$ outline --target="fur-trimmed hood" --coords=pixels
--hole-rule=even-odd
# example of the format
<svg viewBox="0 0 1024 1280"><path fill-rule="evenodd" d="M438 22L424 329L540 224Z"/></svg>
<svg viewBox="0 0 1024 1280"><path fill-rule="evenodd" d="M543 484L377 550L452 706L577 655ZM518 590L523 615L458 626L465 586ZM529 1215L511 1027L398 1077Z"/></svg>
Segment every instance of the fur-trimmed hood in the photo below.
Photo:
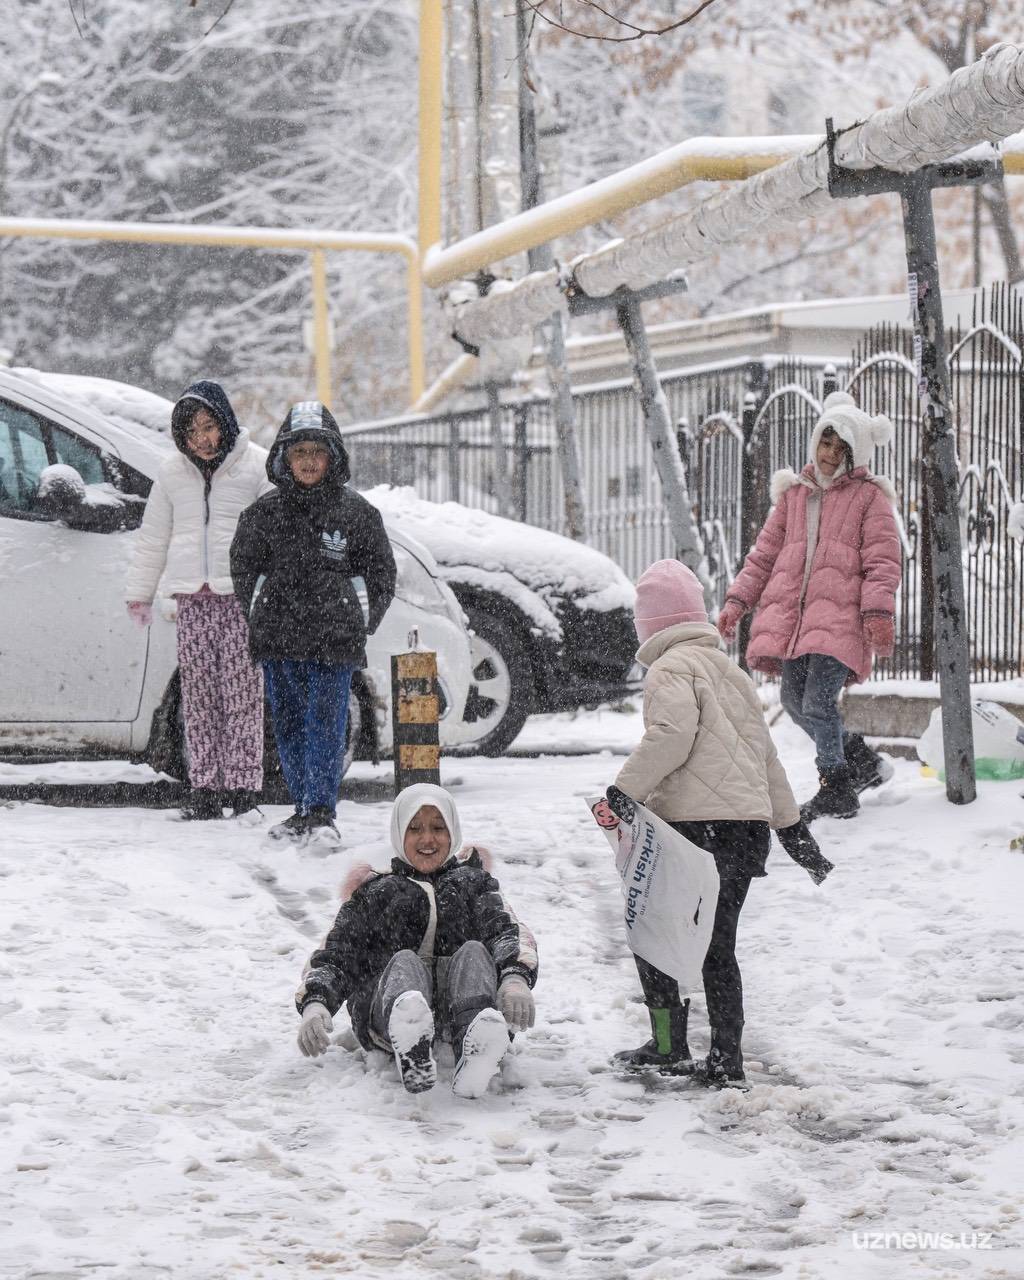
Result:
<svg viewBox="0 0 1024 1280"><path fill-rule="evenodd" d="M383 872L369 862L361 861L352 864L340 885L340 898L343 902L349 900L359 887L373 877L391 872ZM460 863L468 863L475 857L481 867L489 873L494 874L494 858L489 848L475 845L465 845L443 865L447 866L453 861ZM392 859L393 865L398 859Z"/></svg>
<svg viewBox="0 0 1024 1280"><path fill-rule="evenodd" d="M801 483L812 489L819 488L813 463L808 463L799 474L788 468L781 469L773 473L770 484L770 497L772 506L776 505L784 494L796 484ZM857 467L853 472L841 474L835 477L830 487L834 489L855 479L865 479L878 487L894 508L898 505L898 495L892 483L885 477L873 474L865 467Z"/></svg>

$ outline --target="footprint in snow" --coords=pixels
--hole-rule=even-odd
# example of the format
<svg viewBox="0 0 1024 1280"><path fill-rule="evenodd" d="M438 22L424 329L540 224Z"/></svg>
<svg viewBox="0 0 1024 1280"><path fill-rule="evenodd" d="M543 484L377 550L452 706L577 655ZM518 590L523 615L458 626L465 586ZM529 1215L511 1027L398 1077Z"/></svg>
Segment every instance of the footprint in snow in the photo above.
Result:
<svg viewBox="0 0 1024 1280"><path fill-rule="evenodd" d="M306 908L308 896L286 888L280 885L274 872L265 866L254 868L252 873L254 880L269 892L275 901L278 913L295 925L297 929L307 937L318 939L322 937L324 931L310 917Z"/></svg>

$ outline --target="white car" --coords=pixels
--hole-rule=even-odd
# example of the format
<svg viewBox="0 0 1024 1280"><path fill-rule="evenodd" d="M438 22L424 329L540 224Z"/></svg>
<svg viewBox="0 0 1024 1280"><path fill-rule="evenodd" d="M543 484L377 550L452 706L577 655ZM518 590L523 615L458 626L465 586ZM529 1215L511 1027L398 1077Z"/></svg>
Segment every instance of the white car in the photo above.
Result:
<svg viewBox="0 0 1024 1280"><path fill-rule="evenodd" d="M183 756L172 601L154 609L154 625L142 631L129 620L123 601L123 586L137 528L157 469L170 448L168 402L143 391L100 380L1 369L0 374L0 560L4 607L0 611L0 754L13 755L140 757L181 778ZM438 656L442 746L462 746L475 732L463 719L471 680L471 651L463 613L426 548L387 522L399 573L396 598L367 646L368 666L354 680L349 751L374 757L392 746L390 655L409 649L410 633ZM130 413L116 413L117 393L133 395Z"/></svg>

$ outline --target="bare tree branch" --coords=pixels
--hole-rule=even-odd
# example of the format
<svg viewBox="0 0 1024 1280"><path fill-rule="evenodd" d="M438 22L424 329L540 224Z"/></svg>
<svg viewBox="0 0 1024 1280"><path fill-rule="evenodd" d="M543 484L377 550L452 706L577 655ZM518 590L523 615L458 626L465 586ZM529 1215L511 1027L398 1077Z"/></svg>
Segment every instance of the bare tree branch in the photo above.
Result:
<svg viewBox="0 0 1024 1280"><path fill-rule="evenodd" d="M627 21L610 12L594 0L577 0L583 5L594 10L618 25L632 31L632 35L601 35L572 28L549 16L543 12L543 7L550 0L525 0L525 4L536 16L549 25L574 36L613 43L622 43L634 41L649 36L661 36L687 25L713 4L716 0L702 0L695 9L681 19L660 28L651 28L641 27Z"/></svg>
<svg viewBox="0 0 1024 1280"><path fill-rule="evenodd" d="M881 222L872 222L851 237L837 238L815 248L808 248L804 244L785 257L771 261L734 279L719 289L715 295L698 308L698 317L703 318L713 310L722 298L754 280L764 277L793 265L824 256L836 254L855 247L867 239L878 235L880 231L892 226L893 220L888 218Z"/></svg>
<svg viewBox="0 0 1024 1280"><path fill-rule="evenodd" d="M68 6L77 30L79 37L84 39L84 33L77 16L75 12L73 0L68 0Z"/></svg>
<svg viewBox="0 0 1024 1280"><path fill-rule="evenodd" d="M220 15L204 33L204 38L208 37L225 18L233 7L235 0L228 0L226 6Z"/></svg>

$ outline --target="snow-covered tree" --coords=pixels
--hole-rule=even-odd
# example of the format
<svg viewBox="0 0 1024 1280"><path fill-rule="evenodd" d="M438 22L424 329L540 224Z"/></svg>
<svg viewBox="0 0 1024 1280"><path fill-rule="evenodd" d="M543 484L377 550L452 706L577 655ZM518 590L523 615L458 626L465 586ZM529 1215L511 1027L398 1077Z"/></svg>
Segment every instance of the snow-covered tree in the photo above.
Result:
<svg viewBox="0 0 1024 1280"><path fill-rule="evenodd" d="M413 0L305 0L297 7L271 0L177 0L173 5L141 0L25 0L6 6L0 30L0 205L3 215L261 225L415 232L418 4ZM580 38L549 24L536 24L528 52L538 100L547 196L567 192L696 134L820 133L827 113L846 123L944 76L963 52L963 3L859 0L799 7L798 0L734 0L713 4L684 27L625 43ZM0 242L0 343L24 363L126 379L171 396L200 373L221 377L260 424L280 419L289 400L313 393L312 358L302 343L302 323L309 314L309 264L304 254L10 239ZM839 202L818 224L775 233L693 270L690 294L648 308L649 319L701 314L787 298L898 290L905 270L895 200ZM406 404L405 274L400 260L334 253L328 257L334 321L335 401L343 418L398 411ZM948 190L935 196L947 284L970 283L970 195ZM714 186L699 183L554 246L563 259L704 198ZM659 29L695 10L697 0L636 0L602 6L637 26ZM1015 34L1011 0L971 8L975 48ZM433 375L456 354L437 307L427 296L428 365ZM985 231L985 274L998 274L1002 264L994 231ZM577 21L582 3L546 6Z"/></svg>
<svg viewBox="0 0 1024 1280"><path fill-rule="evenodd" d="M80 37L65 0L33 0L0 29L0 60L5 69L6 101L0 101L2 208L9 215L407 231L415 219L416 10L409 0L310 0L298 11L283 10L275 0L246 0L207 36L209 13L186 20L181 9L135 0L112 0L77 11ZM9 240L3 246L4 327L0 340L19 360L116 376L170 393L199 372L217 372L282 415L286 399L311 392L312 362L302 343L302 322L309 314L309 265L305 254L87 244L65 241ZM403 403L405 281L402 263L348 253L329 258L335 324L337 401L343 414Z"/></svg>

